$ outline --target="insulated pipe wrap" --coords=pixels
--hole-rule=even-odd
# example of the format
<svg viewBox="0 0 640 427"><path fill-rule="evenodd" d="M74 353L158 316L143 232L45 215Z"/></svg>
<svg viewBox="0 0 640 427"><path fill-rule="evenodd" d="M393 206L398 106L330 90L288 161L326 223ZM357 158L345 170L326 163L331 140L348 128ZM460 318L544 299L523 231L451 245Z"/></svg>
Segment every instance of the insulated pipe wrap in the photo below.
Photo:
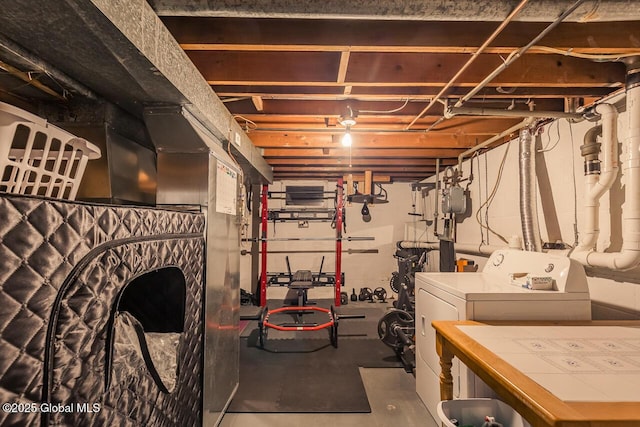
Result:
<svg viewBox="0 0 640 427"><path fill-rule="evenodd" d="M520 212L524 245L524 249L528 251L535 251L540 252L542 247L537 216L536 184L535 165L535 142L529 127L520 130L519 147L519 165L520 199Z"/></svg>

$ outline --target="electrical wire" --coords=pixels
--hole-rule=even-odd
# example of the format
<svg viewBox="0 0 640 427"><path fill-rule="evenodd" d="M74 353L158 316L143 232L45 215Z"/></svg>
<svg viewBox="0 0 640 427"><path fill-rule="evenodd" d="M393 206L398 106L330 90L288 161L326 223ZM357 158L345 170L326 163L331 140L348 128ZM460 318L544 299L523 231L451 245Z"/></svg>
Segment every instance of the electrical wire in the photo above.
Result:
<svg viewBox="0 0 640 427"><path fill-rule="evenodd" d="M572 175L573 179L572 181L573 185L574 197L574 222L573 226L574 230L574 243L573 247L577 247L579 242L578 229L578 222L577 215L578 217L577 208L578 203L577 200L577 187L576 178L575 163L576 162L572 161ZM575 153L574 140L572 121L568 121L572 152Z"/></svg>
<svg viewBox="0 0 640 427"><path fill-rule="evenodd" d="M409 102L409 98L407 98L405 102L402 106L395 109L389 110L377 111L379 110L358 110L359 113L367 113L378 114L393 113L398 112L405 108L408 104Z"/></svg>
<svg viewBox="0 0 640 427"><path fill-rule="evenodd" d="M478 190L478 196L481 201L482 199L482 184L480 179L477 180ZM487 243L484 236L484 231L483 227L480 227L480 232L481 242L483 245ZM471 162L475 157L477 164L478 171L480 169L480 159L479 155L472 157ZM482 223L482 214L479 210L479 222ZM487 175L485 172L485 193L487 188L486 181ZM485 158L485 171L488 171L486 163L486 155Z"/></svg>
<svg viewBox="0 0 640 427"><path fill-rule="evenodd" d="M240 119L245 121L245 131L247 132L250 130L255 130L259 127L256 123L249 119L241 115L233 115L234 120L235 119ZM248 125L250 124L251 126Z"/></svg>
<svg viewBox="0 0 640 427"><path fill-rule="evenodd" d="M488 197L489 182L488 177L489 179L488 173L489 169L488 162L488 153L485 153L484 157L485 163L485 196ZM489 227L489 205L485 205L485 212L484 219L487 230ZM486 243L490 245L490 236L487 232Z"/></svg>
<svg viewBox="0 0 640 427"><path fill-rule="evenodd" d="M557 146L561 138L560 133L560 129L559 120L555 121L557 132L557 136L556 140L553 144L553 146L549 147L551 143L551 136L550 132L547 132L548 138L547 146L537 151L538 153L542 153L546 152L551 151ZM549 131L553 124L553 123L549 126Z"/></svg>
<svg viewBox="0 0 640 427"><path fill-rule="evenodd" d="M594 54L574 52L570 49L565 50L551 47L547 46L540 46L536 45L531 47L531 49L539 50L545 52L585 59L589 59L595 61L607 62L618 61L624 58L632 57L640 55L640 51L630 53L618 54Z"/></svg>
<svg viewBox="0 0 640 427"><path fill-rule="evenodd" d="M488 224L488 210L497 192L497 190L501 181L504 168L509 150L511 144L507 142L505 151L498 170L498 175L495 183L493 188L491 192L485 201L478 209L476 212L476 221L489 232L493 233L496 236L505 243L508 243L508 240L503 236L491 228ZM479 218L480 213L481 209L486 206L485 221L487 221L486 225L481 222Z"/></svg>

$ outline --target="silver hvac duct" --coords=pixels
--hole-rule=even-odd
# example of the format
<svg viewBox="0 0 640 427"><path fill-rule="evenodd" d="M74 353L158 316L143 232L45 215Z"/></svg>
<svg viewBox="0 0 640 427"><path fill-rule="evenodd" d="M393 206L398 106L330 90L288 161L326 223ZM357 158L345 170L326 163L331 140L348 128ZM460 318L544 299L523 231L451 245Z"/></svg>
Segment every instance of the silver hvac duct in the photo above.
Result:
<svg viewBox="0 0 640 427"><path fill-rule="evenodd" d="M204 284L205 300L204 314L205 318L203 368L203 426L218 425L239 384L239 343L238 326L239 320L240 220L242 207L238 196L242 182L242 172L222 146L221 142L182 106L164 106L160 107L149 107L144 110L144 119L149 133L158 153L158 169L157 204L167 206L198 208L206 217L206 259Z"/></svg>
<svg viewBox="0 0 640 427"><path fill-rule="evenodd" d="M539 230L537 211L535 164L535 142L530 128L527 127L520 130L519 145L520 212L523 236L524 250L541 252L542 246Z"/></svg>

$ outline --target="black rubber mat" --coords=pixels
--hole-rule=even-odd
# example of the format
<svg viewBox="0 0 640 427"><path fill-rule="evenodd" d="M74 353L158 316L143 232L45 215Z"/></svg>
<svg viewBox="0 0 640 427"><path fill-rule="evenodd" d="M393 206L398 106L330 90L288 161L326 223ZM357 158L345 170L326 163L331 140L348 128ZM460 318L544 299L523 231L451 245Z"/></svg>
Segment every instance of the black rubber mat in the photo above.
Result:
<svg viewBox="0 0 640 427"><path fill-rule="evenodd" d="M253 330L249 337L241 339L240 360L240 387L226 412L300 413L348 413L364 413L371 412L365 389L360 376L359 367L402 367L392 350L377 339L339 339L337 348L331 346L327 335L327 339L268 339L264 349L256 348L257 330Z"/></svg>

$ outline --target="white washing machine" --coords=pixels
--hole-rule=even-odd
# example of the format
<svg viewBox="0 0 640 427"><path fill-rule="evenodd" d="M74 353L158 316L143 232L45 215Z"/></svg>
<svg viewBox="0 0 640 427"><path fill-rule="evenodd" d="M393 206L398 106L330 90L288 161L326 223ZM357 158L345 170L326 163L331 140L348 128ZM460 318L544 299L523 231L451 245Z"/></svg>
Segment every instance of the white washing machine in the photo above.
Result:
<svg viewBox="0 0 640 427"><path fill-rule="evenodd" d="M541 253L505 249L496 251L489 258L482 272L472 273L416 273L415 291L416 299L416 390L435 420L439 420L435 408L440 400L439 384L440 366L435 347L435 332L430 323L435 320L591 320L591 305L585 272L581 264L567 257ZM455 358L452 372L454 379L454 398L481 397L493 397L491 389ZM532 290L522 286L527 274L531 277L530 283L541 284L551 279L552 290Z"/></svg>

